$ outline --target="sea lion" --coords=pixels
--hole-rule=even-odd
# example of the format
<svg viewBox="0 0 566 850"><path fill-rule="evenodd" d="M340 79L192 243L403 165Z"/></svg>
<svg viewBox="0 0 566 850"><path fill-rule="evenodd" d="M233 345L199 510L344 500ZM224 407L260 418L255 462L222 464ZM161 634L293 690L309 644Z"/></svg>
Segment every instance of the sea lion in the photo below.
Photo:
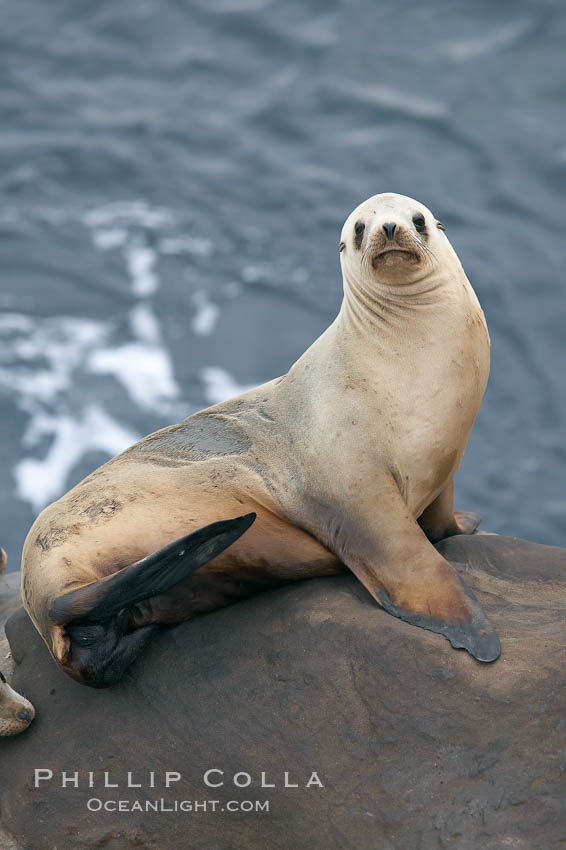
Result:
<svg viewBox="0 0 566 850"><path fill-rule="evenodd" d="M11 611L20 603L19 592L11 585L0 578L0 736L16 735L24 731L32 721L35 715L35 710L31 703L12 688L10 682L14 665L7 641L4 636L4 624ZM7 559L5 551L0 547L0 577L6 567Z"/></svg>
<svg viewBox="0 0 566 850"><path fill-rule="evenodd" d="M483 312L442 226L425 206L408 197L387 193L370 198L352 211L343 228L339 247L345 297L336 320L283 376L150 435L101 467L41 513L25 540L22 565L22 591L25 606L60 667L81 683L103 688L117 681L155 629L208 611L277 583L335 573L348 566L384 610L408 622L441 634L482 662L499 656L500 644L471 590L429 541L474 530L480 518L472 513L454 513L451 488L486 386L489 369L489 339Z"/></svg>
<svg viewBox="0 0 566 850"><path fill-rule="evenodd" d="M0 671L0 736L11 736L19 734L27 729L34 718L35 711L31 703L24 697L18 693L11 687L3 673Z"/></svg>

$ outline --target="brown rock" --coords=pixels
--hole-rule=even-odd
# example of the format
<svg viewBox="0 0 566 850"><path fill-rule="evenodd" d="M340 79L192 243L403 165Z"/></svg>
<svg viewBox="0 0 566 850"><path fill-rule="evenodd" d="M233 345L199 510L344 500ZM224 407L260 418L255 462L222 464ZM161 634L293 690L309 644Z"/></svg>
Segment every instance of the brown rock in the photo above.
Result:
<svg viewBox="0 0 566 850"><path fill-rule="evenodd" d="M492 665L483 665L434 634L407 625L381 611L352 576L315 580L280 589L163 632L120 684L104 692L82 688L59 672L23 611L15 613L6 627L17 666L15 682L37 706L37 720L21 737L0 741L0 781L2 821L22 846L42 850L154 848L158 850L331 850L417 850L563 847L566 826L566 551L499 536L454 537L438 545L443 554L461 567L502 641L502 658ZM139 801L162 799L171 806L173 800L218 800L218 812L88 812L88 799ZM232 800L270 801L270 812L222 812ZM224 771L224 787L207 789L202 776L211 767ZM61 771L79 771L80 788L61 788ZM34 768L51 768L54 778L34 789ZM237 789L230 778L241 771L252 775L251 787ZM165 771L180 771L183 779L167 790L163 784ZM304 788L314 770L325 787ZM121 787L104 789L103 770ZM143 789L126 788L128 770ZM88 771L95 771L96 788L88 788ZM284 788L284 771L299 788ZM261 788L261 772L276 788ZM150 770L155 772L155 788L150 788Z"/></svg>

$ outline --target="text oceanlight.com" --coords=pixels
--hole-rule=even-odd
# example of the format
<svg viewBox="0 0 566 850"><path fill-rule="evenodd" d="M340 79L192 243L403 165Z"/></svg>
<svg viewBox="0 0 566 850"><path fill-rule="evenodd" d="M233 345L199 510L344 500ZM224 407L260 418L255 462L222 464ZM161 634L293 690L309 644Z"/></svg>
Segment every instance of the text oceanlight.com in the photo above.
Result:
<svg viewBox="0 0 566 850"><path fill-rule="evenodd" d="M270 800L243 800L239 801L231 800L224 802L217 800L174 800L170 801L165 799L140 801L134 800L102 800L98 798L90 798L86 804L89 811L94 812L121 812L125 813L140 812L157 812L161 813L172 812L194 813L205 812L270 812Z"/></svg>

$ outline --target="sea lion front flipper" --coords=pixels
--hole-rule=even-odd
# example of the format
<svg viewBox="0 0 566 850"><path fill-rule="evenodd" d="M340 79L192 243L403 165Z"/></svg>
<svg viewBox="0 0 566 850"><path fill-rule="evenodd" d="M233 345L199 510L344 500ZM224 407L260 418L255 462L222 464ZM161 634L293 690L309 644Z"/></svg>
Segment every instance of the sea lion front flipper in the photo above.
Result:
<svg viewBox="0 0 566 850"><path fill-rule="evenodd" d="M75 619L88 617L90 621L110 619L123 609L134 605L153 596L163 593L217 556L238 539L254 522L257 514L252 513L236 518L212 523L177 540L137 562L111 575L58 597L51 603L50 616L57 625L65 625Z"/></svg>
<svg viewBox="0 0 566 850"><path fill-rule="evenodd" d="M453 478L436 498L423 512L417 521L430 541L435 543L447 537L462 534L471 534L477 530L482 518L474 512L460 511L454 511L453 496Z"/></svg>
<svg viewBox="0 0 566 850"><path fill-rule="evenodd" d="M408 513L406 505L396 499L395 509L383 511L384 519L374 518L363 523L358 516L355 523L342 522L337 553L380 605L391 614L409 623L442 635L448 639L454 648L464 648L479 661L488 662L496 660L500 654L500 643L473 592L462 580L451 564L442 557L427 539L417 523Z"/></svg>
<svg viewBox="0 0 566 850"><path fill-rule="evenodd" d="M464 593L468 596L471 616L469 622L453 623L398 607L393 603L387 590L383 589L378 592L378 601L387 612L403 620L408 623L442 635L447 638L454 649L465 649L478 660L484 662L493 662L499 657L501 651L499 639L497 635L490 625L474 593L454 571L461 584Z"/></svg>

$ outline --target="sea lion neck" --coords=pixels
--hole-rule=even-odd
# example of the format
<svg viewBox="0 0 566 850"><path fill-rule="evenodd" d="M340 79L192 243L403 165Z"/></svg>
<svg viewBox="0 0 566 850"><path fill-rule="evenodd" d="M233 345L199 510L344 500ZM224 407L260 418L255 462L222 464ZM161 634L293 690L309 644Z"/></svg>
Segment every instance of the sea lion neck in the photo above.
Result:
<svg viewBox="0 0 566 850"><path fill-rule="evenodd" d="M469 285L461 267L442 269L427 269L408 282L386 282L369 278L367 274L361 271L357 274L349 270L343 276L344 297L340 315L346 324L360 330L377 326L398 327L406 334L409 329L406 323L412 319L426 321L427 317L437 317L440 310L448 309L468 296Z"/></svg>

